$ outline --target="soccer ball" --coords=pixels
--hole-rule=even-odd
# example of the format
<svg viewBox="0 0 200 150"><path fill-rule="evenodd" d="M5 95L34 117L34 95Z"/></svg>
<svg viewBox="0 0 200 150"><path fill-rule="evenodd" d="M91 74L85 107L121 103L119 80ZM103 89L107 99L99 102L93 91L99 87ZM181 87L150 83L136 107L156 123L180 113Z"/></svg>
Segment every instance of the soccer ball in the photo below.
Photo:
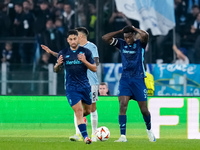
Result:
<svg viewBox="0 0 200 150"><path fill-rule="evenodd" d="M97 128L95 132L95 134L98 140L103 141L104 141L108 140L110 136L110 132L108 128L104 126L100 126L102 127Z"/></svg>

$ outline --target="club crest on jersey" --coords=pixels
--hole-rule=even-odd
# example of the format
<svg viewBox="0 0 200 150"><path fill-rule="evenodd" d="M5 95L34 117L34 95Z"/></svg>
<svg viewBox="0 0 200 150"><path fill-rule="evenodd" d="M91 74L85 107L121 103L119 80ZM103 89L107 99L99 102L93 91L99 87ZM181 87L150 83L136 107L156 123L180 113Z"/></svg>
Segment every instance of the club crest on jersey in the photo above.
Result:
<svg viewBox="0 0 200 150"><path fill-rule="evenodd" d="M136 48L136 44L134 42L133 47L134 50Z"/></svg>

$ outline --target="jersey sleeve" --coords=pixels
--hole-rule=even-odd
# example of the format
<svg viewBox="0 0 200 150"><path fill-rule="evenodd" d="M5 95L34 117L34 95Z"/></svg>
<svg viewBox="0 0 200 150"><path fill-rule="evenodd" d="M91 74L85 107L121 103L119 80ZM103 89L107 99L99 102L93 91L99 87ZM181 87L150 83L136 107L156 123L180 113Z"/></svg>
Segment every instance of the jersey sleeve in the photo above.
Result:
<svg viewBox="0 0 200 150"><path fill-rule="evenodd" d="M92 54L90 50L86 49L86 54L85 52L86 59L89 63L94 64L95 62L94 61L94 57L93 59Z"/></svg>
<svg viewBox="0 0 200 150"><path fill-rule="evenodd" d="M123 43L123 40L119 38L113 38L113 41L109 44L112 46L114 46L118 48L119 49L120 49Z"/></svg>
<svg viewBox="0 0 200 150"><path fill-rule="evenodd" d="M145 49L147 45L147 43L142 43L140 39L136 40L136 43L139 43L143 49Z"/></svg>
<svg viewBox="0 0 200 150"><path fill-rule="evenodd" d="M96 45L93 45L92 48L92 53L93 57L99 57L98 50Z"/></svg>
<svg viewBox="0 0 200 150"><path fill-rule="evenodd" d="M57 61L60 56L61 54L62 56L62 52L61 50L58 54Z"/></svg>

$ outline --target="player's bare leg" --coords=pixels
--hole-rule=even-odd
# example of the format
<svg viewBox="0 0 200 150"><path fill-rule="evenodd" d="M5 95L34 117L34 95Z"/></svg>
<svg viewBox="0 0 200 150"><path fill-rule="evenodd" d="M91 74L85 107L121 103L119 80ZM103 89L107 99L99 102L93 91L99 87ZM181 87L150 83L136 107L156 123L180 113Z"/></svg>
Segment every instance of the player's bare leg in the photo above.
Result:
<svg viewBox="0 0 200 150"><path fill-rule="evenodd" d="M145 122L147 128L147 132L149 139L149 141L154 142L156 141L155 137L151 129L151 116L149 111L147 107L147 101L138 101L138 104L140 108L141 112L143 116L143 118Z"/></svg>
<svg viewBox="0 0 200 150"><path fill-rule="evenodd" d="M127 119L126 114L127 109L129 100L130 100L130 96L120 96L118 97L119 101L120 108L119 113L119 121L121 136L118 140L115 140L115 142L127 142L126 135L126 123Z"/></svg>
<svg viewBox="0 0 200 150"><path fill-rule="evenodd" d="M83 141L82 136L77 124L77 119L75 113L74 114L74 122L76 133L77 134L73 134L75 135L69 137L70 140L73 141ZM84 121L86 124L87 127L87 121L86 119L85 121L86 117L84 117ZM90 111L91 108L87 109L88 112L89 110L89 112L85 113L86 114L90 113ZM83 112L87 112L85 111L87 110L83 110ZM91 107L90 105L89 107Z"/></svg>
<svg viewBox="0 0 200 150"><path fill-rule="evenodd" d="M69 137L70 140L73 141L83 141L83 139L80 131L77 124L77 119L75 113L74 114L74 122L76 133L77 134L73 134L75 135Z"/></svg>
<svg viewBox="0 0 200 150"><path fill-rule="evenodd" d="M72 107L73 111L74 110L77 120L77 124L80 131L82 135L85 140L86 145L87 144L90 144L91 142L91 141L88 136L87 132L86 125L83 119L83 110L82 105L83 105L85 109L86 109L84 113L86 113L90 114L91 109L91 105L88 105L84 104L84 106L80 100L78 103L73 106Z"/></svg>
<svg viewBox="0 0 200 150"><path fill-rule="evenodd" d="M96 102L94 103L92 103L92 107L90 117L91 115L91 119L92 133L91 138L93 142L97 142L97 139L95 135L95 132L97 128L98 122L98 116L96 106Z"/></svg>

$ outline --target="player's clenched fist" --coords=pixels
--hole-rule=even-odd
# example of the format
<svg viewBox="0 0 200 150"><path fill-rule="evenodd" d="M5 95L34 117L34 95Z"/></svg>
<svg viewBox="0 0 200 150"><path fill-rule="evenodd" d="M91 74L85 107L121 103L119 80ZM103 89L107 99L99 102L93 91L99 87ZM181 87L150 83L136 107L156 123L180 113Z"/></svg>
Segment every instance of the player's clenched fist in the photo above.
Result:
<svg viewBox="0 0 200 150"><path fill-rule="evenodd" d="M85 54L83 53L84 54L80 53L78 55L78 59L84 63L86 60Z"/></svg>
<svg viewBox="0 0 200 150"><path fill-rule="evenodd" d="M61 54L57 61L57 64L60 65L63 63L63 56Z"/></svg>

